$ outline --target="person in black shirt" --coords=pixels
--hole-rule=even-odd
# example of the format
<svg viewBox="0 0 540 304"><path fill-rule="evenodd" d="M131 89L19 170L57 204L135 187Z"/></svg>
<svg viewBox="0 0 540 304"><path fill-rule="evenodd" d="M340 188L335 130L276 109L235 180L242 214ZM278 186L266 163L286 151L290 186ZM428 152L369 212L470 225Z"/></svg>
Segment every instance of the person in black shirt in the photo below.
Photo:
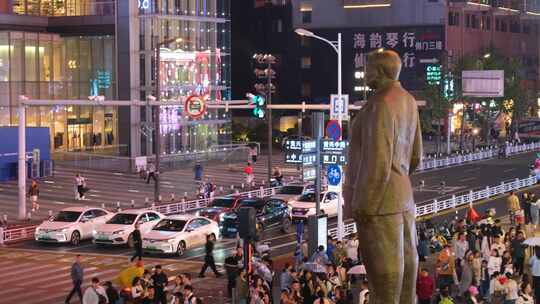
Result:
<svg viewBox="0 0 540 304"><path fill-rule="evenodd" d="M213 271L215 273L216 277L220 277L221 275L217 270L214 259L213 254L214 245L213 238L210 234L209 236L208 234L207 239L205 246L205 262L200 272L199 277L205 277L204 273L205 273L207 268L210 267Z"/></svg>
<svg viewBox="0 0 540 304"><path fill-rule="evenodd" d="M224 262L228 280L227 291L228 289L228 296L232 298L232 289L236 287L236 280L239 274L240 269L239 265L239 261L240 263L242 259L242 248L237 248L237 251L235 255L227 257Z"/></svg>
<svg viewBox="0 0 540 304"><path fill-rule="evenodd" d="M131 257L130 262L133 262L134 259L138 257L139 261L142 259L142 251L143 253L142 246L142 239L141 234L139 229L139 225L137 222L135 225L135 229L132 234L133 245L135 250L135 254Z"/></svg>
<svg viewBox="0 0 540 304"><path fill-rule="evenodd" d="M155 303L158 304L167 304L167 300L165 288L166 287L168 283L168 279L166 275L162 270L162 269L161 265L156 265L155 268L155 272L152 276L155 292L155 299L156 297Z"/></svg>

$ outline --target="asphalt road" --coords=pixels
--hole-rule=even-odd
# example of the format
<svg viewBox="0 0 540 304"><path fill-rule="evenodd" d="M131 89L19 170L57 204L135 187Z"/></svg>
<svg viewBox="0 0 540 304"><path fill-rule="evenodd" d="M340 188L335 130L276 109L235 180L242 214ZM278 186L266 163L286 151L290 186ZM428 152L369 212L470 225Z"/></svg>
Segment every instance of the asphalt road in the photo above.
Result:
<svg viewBox="0 0 540 304"><path fill-rule="evenodd" d="M425 185L421 190L416 186L415 197L417 202L421 202L438 197L452 195L473 188L482 188L488 185L496 185L502 181L525 177L529 173L528 166L533 160L535 153L526 153L502 160L496 159L481 161L466 165L415 174L413 178L413 184L417 186L420 180L424 180ZM58 252L83 253L89 253L124 256L126 257L132 255L132 250L123 246L115 247L97 247L89 241L83 243L78 247L73 247L69 245L47 244L40 244L33 241L27 241L12 246L16 248ZM283 234L277 226L265 232L265 242L269 243L272 248L272 255L281 255L292 251L295 247L295 233ZM225 239L219 241L216 245L215 251L216 261L220 262L236 247L236 239ZM182 258L163 256L155 256L159 258L178 260L201 261L205 258L203 248L189 249ZM478 208L478 212L483 212L487 208L496 208L499 214L504 214L504 197L480 204ZM432 221L437 222L448 221L456 216L456 212L446 213L442 212ZM443 192L439 186L441 181L446 181L446 186ZM335 220L330 220L329 228L335 227ZM462 216L466 210L457 211L457 216ZM88 204L88 200L83 203Z"/></svg>

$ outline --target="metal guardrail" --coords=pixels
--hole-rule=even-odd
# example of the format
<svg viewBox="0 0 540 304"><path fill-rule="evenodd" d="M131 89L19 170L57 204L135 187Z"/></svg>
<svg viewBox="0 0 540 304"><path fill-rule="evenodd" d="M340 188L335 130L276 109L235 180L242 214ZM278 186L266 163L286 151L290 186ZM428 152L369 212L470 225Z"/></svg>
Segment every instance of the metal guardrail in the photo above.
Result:
<svg viewBox="0 0 540 304"><path fill-rule="evenodd" d="M443 200L439 200L435 199L430 202L416 206L416 218L432 214L436 214L440 211L447 210L468 204L472 204L477 201L482 200L501 194L509 192L509 191L528 187L537 183L537 176L529 176L529 177L508 182L503 182L496 186L487 186L486 188L476 191L471 191L468 193L462 195L456 196L455 195L450 198ZM357 232L356 223L345 224L345 231L344 235L347 236ZM328 229L328 234L333 238L337 238L337 228Z"/></svg>
<svg viewBox="0 0 540 304"><path fill-rule="evenodd" d="M174 203L162 205L154 205L148 208L166 215L182 213L186 212L190 212L207 207L213 199L226 196L220 196L212 198L195 200L185 201ZM260 187L260 189L243 192L239 192L231 195L247 197L249 198L254 197L264 197L274 195L276 194L276 191L281 187L276 187L266 188Z"/></svg>
<svg viewBox="0 0 540 304"><path fill-rule="evenodd" d="M15 228L7 229L0 227L0 246L11 242L25 240L34 238L34 232L38 225L31 225L33 226L28 226Z"/></svg>
<svg viewBox="0 0 540 304"><path fill-rule="evenodd" d="M487 149L472 153L466 154L461 154L454 156L442 158L436 158L424 160L420 166L416 171L424 171L437 168L442 168L451 166L455 166L463 164L474 161L492 158L498 155L500 150L499 148L495 147L496 148ZM540 148L540 142L534 142L529 144L513 145L509 145L505 147L505 152L506 156L520 153L532 151Z"/></svg>

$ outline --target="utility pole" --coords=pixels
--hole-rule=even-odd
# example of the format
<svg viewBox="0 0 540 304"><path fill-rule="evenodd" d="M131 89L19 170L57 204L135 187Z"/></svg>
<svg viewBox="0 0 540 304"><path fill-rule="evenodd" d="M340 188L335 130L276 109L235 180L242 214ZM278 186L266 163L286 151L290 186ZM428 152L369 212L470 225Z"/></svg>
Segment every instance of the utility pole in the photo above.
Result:
<svg viewBox="0 0 540 304"><path fill-rule="evenodd" d="M272 174L272 146L273 142L272 137L272 109L268 107L268 137L267 141L268 145L268 163L267 165L268 167L267 175L269 186ZM267 71L266 75L267 79L267 85L266 89L267 93L267 99L268 105L272 105L272 76L271 72L272 62L271 60L267 60Z"/></svg>

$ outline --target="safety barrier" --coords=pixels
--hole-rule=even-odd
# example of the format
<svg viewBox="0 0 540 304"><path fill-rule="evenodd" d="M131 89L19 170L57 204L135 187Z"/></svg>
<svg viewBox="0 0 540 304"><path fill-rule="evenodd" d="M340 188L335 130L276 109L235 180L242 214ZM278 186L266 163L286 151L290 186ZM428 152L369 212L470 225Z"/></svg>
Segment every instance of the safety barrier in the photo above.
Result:
<svg viewBox="0 0 540 304"><path fill-rule="evenodd" d="M537 179L534 175L528 177L507 182L501 182L501 184L494 186L488 186L483 189L475 191L472 190L465 194L457 196L453 195L451 198L440 200L435 199L430 202L421 203L416 206L416 218L437 213L444 210L454 209L454 208L468 204L472 205L475 202L486 199L501 194L506 193L510 191L528 187L537 183ZM344 233L345 236L356 233L356 223L345 224ZM337 228L328 229L328 234L333 238L337 238Z"/></svg>
<svg viewBox="0 0 540 304"><path fill-rule="evenodd" d="M153 205L149 209L159 212L166 215L173 214L196 211L196 210L207 207L211 201L218 197L213 197L215 198L201 199L197 200L183 201L176 203L167 204L161 205ZM245 192L238 192L233 195L251 198L252 197L264 197L274 195L276 194L276 191L281 187L277 187L265 188L261 187L258 189Z"/></svg>
<svg viewBox="0 0 540 304"><path fill-rule="evenodd" d="M12 242L30 239L34 239L34 233L37 226L35 224L30 226L18 227L12 228L8 228L0 227L0 245L3 245Z"/></svg>
<svg viewBox="0 0 540 304"><path fill-rule="evenodd" d="M460 154L453 156L442 158L425 159L417 170L418 171L424 171L433 169L459 165L474 161L492 158L498 155L500 151L498 147L495 147L487 149L483 149L477 152L466 154ZM540 148L540 142L533 142L533 143L517 145L506 145L505 152L507 156L520 153L532 151Z"/></svg>

